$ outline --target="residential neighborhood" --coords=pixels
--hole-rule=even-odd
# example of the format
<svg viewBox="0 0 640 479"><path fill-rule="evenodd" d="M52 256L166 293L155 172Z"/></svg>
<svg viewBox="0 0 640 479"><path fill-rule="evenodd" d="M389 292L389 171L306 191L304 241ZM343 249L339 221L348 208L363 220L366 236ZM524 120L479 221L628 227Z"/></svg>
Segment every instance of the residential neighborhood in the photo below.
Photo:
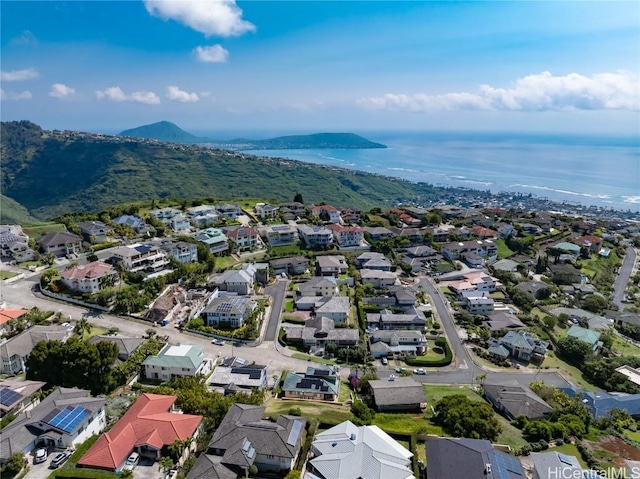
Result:
<svg viewBox="0 0 640 479"><path fill-rule="evenodd" d="M558 464L599 477L615 477L614 470L632 471L640 456L638 429L640 414L640 276L637 257L640 227L630 222L583 220L553 212L506 210L495 207L397 207L388 210L265 201L186 202L156 201L144 208L122 209L61 220L57 232L16 225L1 226L2 282L0 313L2 469L33 479L48 476L47 468L73 471L74 477L199 478L281 477L286 479L512 477L547 479Z"/></svg>

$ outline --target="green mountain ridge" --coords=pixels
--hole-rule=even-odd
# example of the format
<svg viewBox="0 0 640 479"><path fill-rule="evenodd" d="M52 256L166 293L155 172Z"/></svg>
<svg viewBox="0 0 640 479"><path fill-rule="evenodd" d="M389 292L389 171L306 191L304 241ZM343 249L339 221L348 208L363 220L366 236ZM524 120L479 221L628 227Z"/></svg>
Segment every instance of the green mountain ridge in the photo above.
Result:
<svg viewBox="0 0 640 479"><path fill-rule="evenodd" d="M174 144L156 144L134 139L82 133L45 131L31 122L1 122L0 155L2 159L1 186L3 194L26 208L30 215L44 219L71 212L99 211L115 204L163 198L198 198L213 197L223 199L251 197L289 201L299 191L307 202L327 202L342 206L356 206L364 208L392 205L399 201L419 200L433 197L439 189L430 185L355 171L276 158L256 157L245 153Z"/></svg>
<svg viewBox="0 0 640 479"><path fill-rule="evenodd" d="M186 144L206 144L227 149L242 150L293 149L354 149L387 148L383 144L372 142L367 139L353 133L319 133L307 135L292 135L260 140L240 138L228 140L218 140L192 135L173 123L166 121L159 122L123 131L117 135L126 137L152 139L159 141Z"/></svg>

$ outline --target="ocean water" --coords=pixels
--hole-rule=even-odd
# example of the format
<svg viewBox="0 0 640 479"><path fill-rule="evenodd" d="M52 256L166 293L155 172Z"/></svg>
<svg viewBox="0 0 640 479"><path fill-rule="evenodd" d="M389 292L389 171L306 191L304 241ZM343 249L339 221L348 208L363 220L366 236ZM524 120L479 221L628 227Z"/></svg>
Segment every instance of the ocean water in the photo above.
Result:
<svg viewBox="0 0 640 479"><path fill-rule="evenodd" d="M365 138L388 145L387 149L355 150L252 150L245 152L262 156L287 158L307 162L331 165L444 186L454 186L499 192L507 191L529 193L550 199L625 210L640 211L640 138L616 137L548 135L436 133L364 133Z"/></svg>

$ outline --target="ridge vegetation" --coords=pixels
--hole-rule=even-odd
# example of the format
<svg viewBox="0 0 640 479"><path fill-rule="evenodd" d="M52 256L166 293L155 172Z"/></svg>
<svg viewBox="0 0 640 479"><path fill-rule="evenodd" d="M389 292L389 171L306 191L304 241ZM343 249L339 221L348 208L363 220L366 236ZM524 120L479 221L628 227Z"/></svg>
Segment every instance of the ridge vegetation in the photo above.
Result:
<svg viewBox="0 0 640 479"><path fill-rule="evenodd" d="M173 197L193 198L204 197L230 198L245 197L271 197L277 200L288 200L292 191L300 192L309 202L330 202L335 204L361 207L390 206L400 201L423 200L434 196L438 190L431 185L343 169L288 160L259 157L237 152L145 140L67 131L47 131L28 121L2 122L0 149L2 160L1 185L3 194L23 206L29 214L40 219L51 218L72 211L99 211L117 203Z"/></svg>

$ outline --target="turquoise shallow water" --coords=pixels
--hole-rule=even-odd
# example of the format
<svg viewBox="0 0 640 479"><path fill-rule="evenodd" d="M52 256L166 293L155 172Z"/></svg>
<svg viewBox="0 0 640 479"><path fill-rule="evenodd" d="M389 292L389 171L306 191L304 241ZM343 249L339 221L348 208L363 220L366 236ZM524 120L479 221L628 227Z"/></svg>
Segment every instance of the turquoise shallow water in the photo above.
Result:
<svg viewBox="0 0 640 479"><path fill-rule="evenodd" d="M246 152L262 156L281 157L302 161L337 166L446 186L460 186L483 190L525 192L555 200L568 201L640 212L640 142L638 138L590 137L547 135L424 133L369 133L364 135L370 140L386 144L388 149L356 150L252 150Z"/></svg>

